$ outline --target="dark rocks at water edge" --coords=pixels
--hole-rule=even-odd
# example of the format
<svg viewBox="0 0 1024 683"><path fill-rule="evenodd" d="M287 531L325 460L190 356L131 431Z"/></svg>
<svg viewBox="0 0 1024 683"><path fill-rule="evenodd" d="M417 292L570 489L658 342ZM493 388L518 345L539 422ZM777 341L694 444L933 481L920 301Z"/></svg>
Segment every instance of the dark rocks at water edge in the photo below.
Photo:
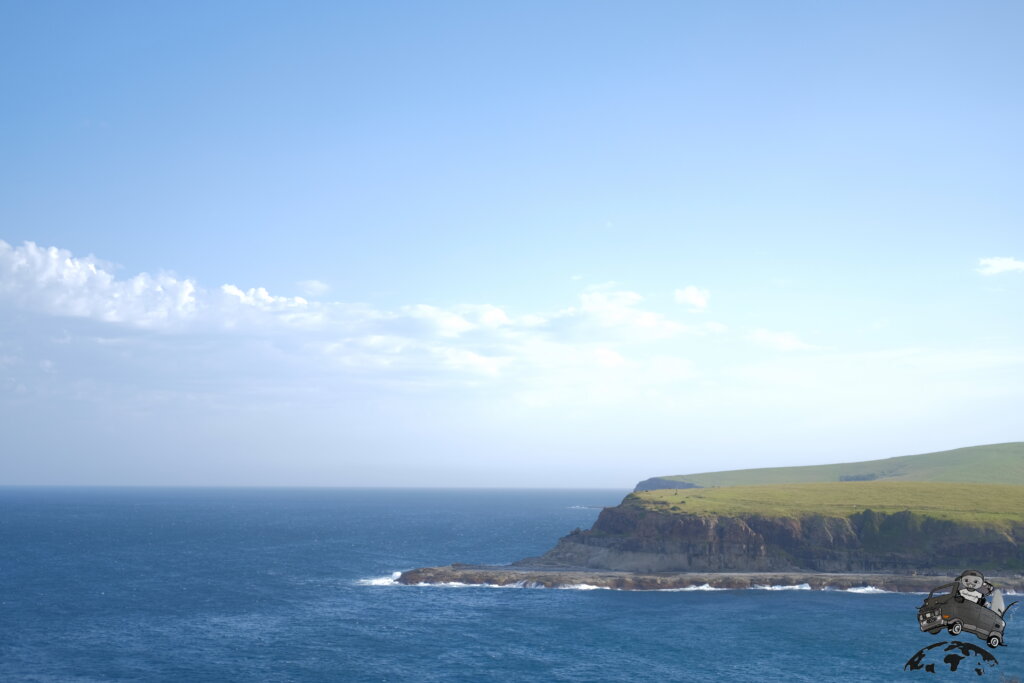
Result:
<svg viewBox="0 0 1024 683"><path fill-rule="evenodd" d="M764 572L747 572L645 573L575 569L529 568L525 567L469 565L456 563L448 566L419 568L402 573L397 582L408 585L431 584L453 584L563 588L586 586L623 590L660 590L704 587L739 590L762 587L793 587L806 585L815 590L843 590L868 587L891 592L926 592L951 580L949 575L909 575L866 573ZM1024 577L992 577L987 577L1003 590L1024 591Z"/></svg>

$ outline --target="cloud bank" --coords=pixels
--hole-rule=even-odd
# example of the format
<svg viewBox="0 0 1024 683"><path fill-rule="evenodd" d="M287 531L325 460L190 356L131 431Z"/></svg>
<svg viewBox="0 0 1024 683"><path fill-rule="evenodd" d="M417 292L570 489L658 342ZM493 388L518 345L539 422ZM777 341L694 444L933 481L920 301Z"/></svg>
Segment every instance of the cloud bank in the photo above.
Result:
<svg viewBox="0 0 1024 683"><path fill-rule="evenodd" d="M575 303L559 309L515 315L497 305L467 303L444 308L420 302L386 310L366 304L275 295L262 287L244 288L230 283L211 288L169 272L117 278L111 266L92 256L78 258L65 249L38 246L30 241L16 248L0 240L0 301L25 311L61 317L83 318L124 328L143 330L153 334L213 334L225 339L284 335L294 352L318 358L324 369L401 374L420 383L426 378L509 378L545 384L554 372L566 386L589 384L598 376L630 368L629 378L654 378L651 367L687 367L686 372L668 373L676 378L691 374L690 363L681 353L680 340L724 333L727 327L714 321L690 326L645 306L644 296L609 284L584 289ZM706 306L707 293L690 287L691 305ZM325 293L325 284L306 280L304 290Z"/></svg>
<svg viewBox="0 0 1024 683"><path fill-rule="evenodd" d="M421 301L388 308L365 303L281 295L262 287L204 283L168 272L120 277L104 261L30 243L16 247L0 241L0 423L31 456L0 464L8 481L53 482L52 472L78 471L75 482L208 482L380 484L401 470L409 484L463 481L464 473L480 467L477 483L494 485L493 464L521 484L543 483L553 462L566 471L564 482L600 462L620 472L602 484L635 479L633 456L644 458L643 473L678 471L680 453L717 453L725 442L759 457L767 447L788 453L797 432L805 448L871 433L891 454L902 451L892 440L945 427L934 448L1015 437L1007 406L1019 405L1024 367L1020 349L965 345L944 347L815 346L804 339L795 320L751 329L691 315L706 310L710 294L695 287L674 291L677 304L658 309L644 295L614 284L588 286L548 310L525 310L483 301L441 306ZM78 464L64 456L87 441L90 457ZM211 461L225 468L213 478L207 474Z"/></svg>
<svg viewBox="0 0 1024 683"><path fill-rule="evenodd" d="M110 322L118 322L146 328L166 327L196 318L200 311L195 281L179 279L169 274L150 275L145 272L126 280L117 280L105 264L93 257L75 258L68 251L54 247L42 248L29 241L20 247L13 247L0 239L0 296L24 308L56 315L83 317Z"/></svg>
<svg viewBox="0 0 1024 683"><path fill-rule="evenodd" d="M980 258L979 263L978 272L988 276L1017 271L1024 271L1024 262L1011 257L992 257L990 258Z"/></svg>

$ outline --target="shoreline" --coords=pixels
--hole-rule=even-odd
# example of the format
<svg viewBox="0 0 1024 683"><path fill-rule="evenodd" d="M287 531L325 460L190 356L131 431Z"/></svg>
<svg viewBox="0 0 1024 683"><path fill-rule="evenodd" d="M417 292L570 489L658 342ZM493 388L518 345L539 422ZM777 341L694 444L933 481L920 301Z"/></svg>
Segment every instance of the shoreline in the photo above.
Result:
<svg viewBox="0 0 1024 683"><path fill-rule="evenodd" d="M402 572L396 582L407 585L453 584L563 588L585 586L621 590L673 590L703 587L739 590L763 587L796 587L806 585L813 590L847 590L853 588L871 588L891 592L927 592L940 585L951 582L957 574L913 575L875 573L829 573L792 571L788 572L675 572L651 573L616 571L582 568L567 568L470 565L456 563L448 566L425 567ZM994 574L985 578L1004 591L1024 592L1024 576L1002 576Z"/></svg>

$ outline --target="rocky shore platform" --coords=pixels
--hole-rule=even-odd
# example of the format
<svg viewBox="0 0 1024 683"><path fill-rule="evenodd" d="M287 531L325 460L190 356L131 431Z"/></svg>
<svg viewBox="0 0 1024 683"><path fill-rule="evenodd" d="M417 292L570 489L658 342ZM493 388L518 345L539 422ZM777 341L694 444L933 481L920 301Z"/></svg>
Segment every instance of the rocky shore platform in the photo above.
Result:
<svg viewBox="0 0 1024 683"><path fill-rule="evenodd" d="M941 575L910 575L871 573L765 572L643 573L573 568L471 565L456 563L448 566L419 568L403 572L396 581L408 585L437 584L456 584L558 588L591 587L622 590L660 590L696 588L745 589L764 587L796 587L806 585L815 590L841 590L870 588L893 592L926 592L953 579L956 573ZM1024 592L1024 576L992 576L985 577L1003 591Z"/></svg>

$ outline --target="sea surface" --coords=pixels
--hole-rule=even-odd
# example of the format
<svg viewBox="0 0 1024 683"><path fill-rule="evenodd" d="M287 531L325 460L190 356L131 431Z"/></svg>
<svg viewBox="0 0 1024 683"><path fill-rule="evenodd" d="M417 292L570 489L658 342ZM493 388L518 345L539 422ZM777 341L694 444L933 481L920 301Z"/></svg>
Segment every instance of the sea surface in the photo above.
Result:
<svg viewBox="0 0 1024 683"><path fill-rule="evenodd" d="M617 504L626 491L586 490L206 489L0 488L0 681L871 681L980 679L964 665L955 675L903 671L905 662L922 647L952 638L919 633L914 619L921 595L803 590L711 590L628 592L607 590L395 585L392 573L419 566L460 562L501 564L542 553L575 527L589 527L602 507ZM980 680L1012 680L1024 673L1024 622L1011 614L1006 632L1010 645L993 651L1000 662Z"/></svg>

